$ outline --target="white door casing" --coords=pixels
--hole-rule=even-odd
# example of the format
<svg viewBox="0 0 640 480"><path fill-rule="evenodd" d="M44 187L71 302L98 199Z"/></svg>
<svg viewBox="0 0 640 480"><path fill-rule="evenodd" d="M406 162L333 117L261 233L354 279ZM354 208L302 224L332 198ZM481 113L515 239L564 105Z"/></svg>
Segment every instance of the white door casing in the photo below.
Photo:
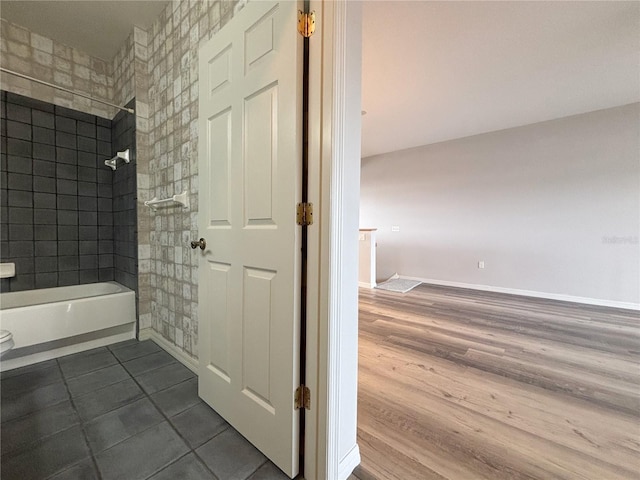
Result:
<svg viewBox="0 0 640 480"><path fill-rule="evenodd" d="M295 224L295 207L301 195L302 41L296 30L297 12L302 2L249 2L233 19L233 28L224 28L199 50L199 236L206 238L207 246L199 255L199 395L234 427L292 478L298 471L299 414L294 408L294 392L299 382L300 264L300 227Z"/></svg>
<svg viewBox="0 0 640 480"><path fill-rule="evenodd" d="M358 252L357 233L359 226L358 212L360 152L361 93L360 86L362 3L349 0L310 0L310 10L316 12L316 30L310 42L309 161L309 198L314 204L314 225L309 229L308 281L307 385L311 388L311 411L307 413L305 432L305 478L312 480L346 480L361 460L356 440L357 374L357 260Z"/></svg>

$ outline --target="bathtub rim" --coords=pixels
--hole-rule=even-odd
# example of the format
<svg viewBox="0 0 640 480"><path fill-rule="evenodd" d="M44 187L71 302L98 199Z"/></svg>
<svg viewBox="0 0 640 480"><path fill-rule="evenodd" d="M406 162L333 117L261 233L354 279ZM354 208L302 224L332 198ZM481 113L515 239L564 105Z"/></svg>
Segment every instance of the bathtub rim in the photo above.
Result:
<svg viewBox="0 0 640 480"><path fill-rule="evenodd" d="M24 290L13 292L4 292L0 293L0 314L5 311L42 305L67 302L87 298L92 298L107 295L115 295L121 293L135 292L127 287L115 281L110 281L106 282L96 282L92 283L30 290ZM28 303L18 301L23 298L27 299L30 297L40 300ZM97 287L105 287L102 291L91 293Z"/></svg>

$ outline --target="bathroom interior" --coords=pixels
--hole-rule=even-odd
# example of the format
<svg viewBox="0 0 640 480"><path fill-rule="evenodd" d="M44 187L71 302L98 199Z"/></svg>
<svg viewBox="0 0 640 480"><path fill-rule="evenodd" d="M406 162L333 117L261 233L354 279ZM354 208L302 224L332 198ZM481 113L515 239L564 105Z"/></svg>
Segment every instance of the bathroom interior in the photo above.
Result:
<svg viewBox="0 0 640 480"><path fill-rule="evenodd" d="M2 203L2 293L10 293L100 283L115 282L135 293L135 319L128 318L130 325L106 333L102 337L129 335L142 339L158 336L188 357L196 356L197 327L194 321L197 293L195 273L197 260L186 243L197 231L197 51L199 44L231 18L237 2L184 2L136 2L146 17L130 19L131 28L119 45L101 49L101 58L17 23L33 16L46 18L46 10L37 15L38 9L48 8L57 20L72 12L63 9L81 8L65 2L11 2L2 8ZM155 198L162 199L185 192L191 198L189 210L178 204L151 208L143 203ZM14 349L3 357L3 369L17 364L24 342L13 332ZM97 346L101 336L81 328L79 342ZM65 88L58 89L32 81L24 75ZM30 345L28 353L44 359L44 353ZM59 346L71 352L71 340L65 339ZM90 24L81 43L89 44ZM55 31L65 32L64 26L58 25ZM34 303L42 304L33 293ZM113 108L110 104L132 109Z"/></svg>
<svg viewBox="0 0 640 480"><path fill-rule="evenodd" d="M198 48L229 21L245 4L241 1L178 1L134 2L3 2L1 13L1 155L0 270L2 350L2 478L288 478L198 398L195 371L198 340L197 309L197 256L187 244L197 236ZM103 33L93 27L101 18L119 31L113 34L116 44L100 44ZM220 457L221 444L235 453ZM76 19L89 12L92 16L79 23ZM141 466L141 453L149 459Z"/></svg>

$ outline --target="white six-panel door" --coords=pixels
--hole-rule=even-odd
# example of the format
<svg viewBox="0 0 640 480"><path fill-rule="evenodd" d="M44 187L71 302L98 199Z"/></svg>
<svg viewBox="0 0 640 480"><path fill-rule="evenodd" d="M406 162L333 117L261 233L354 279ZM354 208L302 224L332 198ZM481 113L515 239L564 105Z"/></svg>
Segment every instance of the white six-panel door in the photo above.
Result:
<svg viewBox="0 0 640 480"><path fill-rule="evenodd" d="M294 392L299 380L300 229L296 224L295 206L300 199L302 39L296 31L298 1L270 2L250 2L199 51L199 235L208 242L205 251L199 251L199 395L234 427L292 478L298 471L299 414L294 409Z"/></svg>

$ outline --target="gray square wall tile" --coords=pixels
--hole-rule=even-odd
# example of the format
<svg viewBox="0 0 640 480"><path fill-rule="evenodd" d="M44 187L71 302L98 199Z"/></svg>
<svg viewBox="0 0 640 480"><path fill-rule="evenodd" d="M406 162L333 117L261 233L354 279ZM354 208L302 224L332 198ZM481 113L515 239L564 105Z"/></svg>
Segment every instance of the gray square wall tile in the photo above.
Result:
<svg viewBox="0 0 640 480"><path fill-rule="evenodd" d="M143 480L167 466L188 452L188 447L166 421L134 436L95 456L103 480L117 480L121 479L134 480Z"/></svg>
<svg viewBox="0 0 640 480"><path fill-rule="evenodd" d="M234 430L228 429L215 437L195 451L198 455L218 478L228 480L245 480L252 474L257 471L259 467L267 461L265 456L238 433Z"/></svg>
<svg viewBox="0 0 640 480"><path fill-rule="evenodd" d="M18 121L26 123L31 123L31 109L25 106L21 105L12 102L8 102L6 106L7 119Z"/></svg>
<svg viewBox="0 0 640 480"><path fill-rule="evenodd" d="M25 140L31 141L32 137L32 128L30 123L25 123L13 121L9 120L11 121L7 121L7 137Z"/></svg>
<svg viewBox="0 0 640 480"><path fill-rule="evenodd" d="M34 110L32 113L32 121L33 125L50 129L53 129L55 125L54 120L54 115L51 113Z"/></svg>

